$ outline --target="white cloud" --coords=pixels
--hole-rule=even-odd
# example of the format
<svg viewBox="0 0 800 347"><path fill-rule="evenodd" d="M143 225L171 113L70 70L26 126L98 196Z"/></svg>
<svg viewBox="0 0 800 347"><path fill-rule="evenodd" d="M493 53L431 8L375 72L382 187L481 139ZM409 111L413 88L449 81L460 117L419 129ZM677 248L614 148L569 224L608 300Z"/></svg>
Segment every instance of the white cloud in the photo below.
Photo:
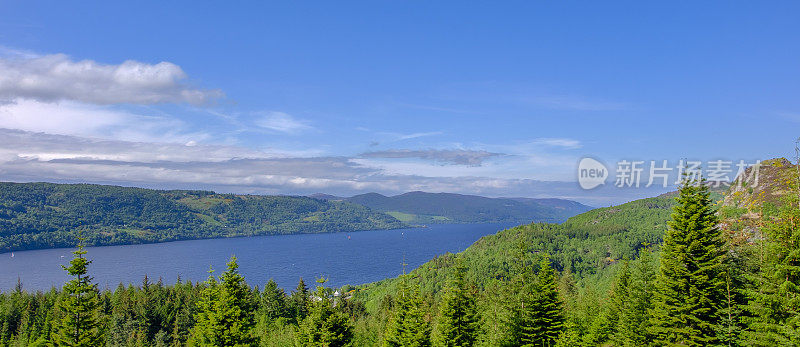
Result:
<svg viewBox="0 0 800 347"><path fill-rule="evenodd" d="M440 135L444 133L440 131L436 131L434 132L422 132L407 134L395 134L398 136L398 140L405 140L418 138L422 137Z"/></svg>
<svg viewBox="0 0 800 347"><path fill-rule="evenodd" d="M205 134L183 132L185 125L182 121L172 118L141 115L105 106L90 105L69 101L63 101L54 103L42 102L29 99L19 99L14 102L0 105L0 128L7 128L24 130L34 132L44 132L52 134L71 135L132 141L173 142L185 142L203 140L209 136Z"/></svg>
<svg viewBox="0 0 800 347"><path fill-rule="evenodd" d="M249 150L243 147L177 143L172 144L89 139L81 137L28 132L19 130L0 129L0 176L1 180L107 183L163 188L213 189L226 192L255 193L308 194L318 192L327 192L346 195L373 191L390 194L416 190L507 196L557 196L564 193L552 189L578 189L568 182L546 184L517 175L498 177L496 167L469 167L422 165L412 163L370 162L366 159L355 159L344 157L284 157L279 153Z"/></svg>
<svg viewBox="0 0 800 347"><path fill-rule="evenodd" d="M254 122L257 126L274 131L290 134L296 134L313 129L307 122L296 119L290 115L282 112L270 111L261 114L261 117Z"/></svg>
<svg viewBox="0 0 800 347"><path fill-rule="evenodd" d="M406 149L396 149L394 150L374 151L362 153L359 157L366 158L382 158L395 159L414 158L428 160L443 164L473 166L481 166L484 161L493 157L502 156L502 154L489 152L480 150L448 149L444 150L440 149L410 150Z"/></svg>
<svg viewBox="0 0 800 347"><path fill-rule="evenodd" d="M582 146L581 142L577 140L566 138L538 138L533 141L534 144L539 144L549 146L566 148L567 149L574 149L581 148Z"/></svg>
<svg viewBox="0 0 800 347"><path fill-rule="evenodd" d="M188 76L179 66L169 62L150 64L129 60L117 65L100 63L90 60L75 61L63 54L38 55L16 53L6 49L0 57L0 99L11 100L22 98L49 102L63 100L70 100L94 104L116 104L120 103L141 104L178 103L203 104L223 96L220 90L205 90L193 88L183 83Z"/></svg>
<svg viewBox="0 0 800 347"><path fill-rule="evenodd" d="M393 142L394 141L400 141L414 139L423 137L434 136L443 134L443 131L434 131L432 132L424 132L408 133L382 132L378 132L375 134L387 138L382 140Z"/></svg>

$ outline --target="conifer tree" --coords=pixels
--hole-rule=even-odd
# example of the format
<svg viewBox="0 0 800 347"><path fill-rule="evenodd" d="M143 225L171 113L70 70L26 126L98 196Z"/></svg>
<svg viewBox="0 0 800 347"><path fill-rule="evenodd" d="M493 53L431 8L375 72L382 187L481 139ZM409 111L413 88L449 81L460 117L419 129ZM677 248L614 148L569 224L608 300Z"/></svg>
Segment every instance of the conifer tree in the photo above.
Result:
<svg viewBox="0 0 800 347"><path fill-rule="evenodd" d="M248 346L255 342L252 329L255 324L253 311L254 307L252 294L244 279L238 272L238 266L235 255L227 264L227 271L220 277L219 281L213 277L213 271L210 276L205 288L197 305L198 311L195 317L196 323L194 330L195 342L202 346Z"/></svg>
<svg viewBox="0 0 800 347"><path fill-rule="evenodd" d="M800 345L800 209L798 205L798 195L788 194L775 217L766 216L762 231L768 239L762 241L764 251L763 260L759 267L756 286L749 294L750 299L747 309L751 316L747 319L748 329L745 333L749 345L759 346ZM796 192L797 182L793 180L789 182L790 191Z"/></svg>
<svg viewBox="0 0 800 347"><path fill-rule="evenodd" d="M520 318L519 329L519 338L522 346L551 346L555 345L563 330L564 324L562 305L557 289L557 284L554 272L550 265L549 257L545 256L541 261L538 275L535 281L526 285L526 289L523 293L525 304Z"/></svg>
<svg viewBox="0 0 800 347"><path fill-rule="evenodd" d="M69 267L61 266L66 271L74 278L64 285L62 296L58 304L59 308L63 315L52 338L54 345L59 346L96 346L101 344L102 339L101 324L99 320L99 303L97 285L92 283L92 277L87 275L87 266L92 263L84 257L87 252L83 246L83 239L75 252Z"/></svg>
<svg viewBox="0 0 800 347"><path fill-rule="evenodd" d="M724 242L722 238L708 188L702 180L700 182L685 180L679 191L679 195L663 241L652 320L651 331L654 335L655 343L664 345L677 344L697 346L702 345L718 344L721 320L721 305L724 301L725 277L724 261L725 257Z"/></svg>
<svg viewBox="0 0 800 347"><path fill-rule="evenodd" d="M430 325L426 319L426 312L423 300L419 290L418 286L411 287L404 276L400 284L391 316L387 325L387 329L384 335L384 346L398 347L402 346L413 347L425 347L431 345L430 332L431 332Z"/></svg>
<svg viewBox="0 0 800 347"><path fill-rule="evenodd" d="M480 327L479 340L478 345L485 346L507 346L511 345L512 333L512 328L514 323L513 306L511 303L516 299L516 293L512 289L511 284L507 281L496 279L491 279L489 283L485 285L478 307L482 308Z"/></svg>
<svg viewBox="0 0 800 347"><path fill-rule="evenodd" d="M464 270L460 265L457 269L453 279L445 290L441 304L434 335L434 345L451 347L460 346L471 346L475 343L477 336L479 318L477 312L476 301L464 278Z"/></svg>
<svg viewBox="0 0 800 347"><path fill-rule="evenodd" d="M283 289L279 288L274 280L270 279L264 288L261 297L261 305L263 313L267 319L272 320L283 318L288 316L288 308L286 295Z"/></svg>
<svg viewBox="0 0 800 347"><path fill-rule="evenodd" d="M655 290L655 270L652 265L652 253L648 248L644 248L640 251L638 259L629 262L622 271L627 273L621 277L627 277L626 281L618 279L615 285L613 304L617 313L616 331L613 340L616 346L639 346L646 345L649 340L648 336L650 312L652 308L652 297ZM625 286L624 291L621 287L617 292L617 285Z"/></svg>
<svg viewBox="0 0 800 347"><path fill-rule="evenodd" d="M614 327L614 332L612 338L617 345L623 345L622 341L627 337L627 332L624 326L626 323L623 318L627 310L630 298L631 271L630 270L630 260L626 258L619 265L616 276L612 286L612 291L609 299L609 316Z"/></svg>
<svg viewBox="0 0 800 347"><path fill-rule="evenodd" d="M290 300L292 312L295 318L298 323L304 319L308 313L309 303L309 291L302 277L301 277L295 290L291 295Z"/></svg>
<svg viewBox="0 0 800 347"><path fill-rule="evenodd" d="M195 343L201 346L212 346L221 343L221 335L220 331L224 329L220 321L216 310L219 300L220 289L216 279L213 274L214 270L210 268L208 278L197 302L197 312L194 317L196 322L193 331L193 339Z"/></svg>
<svg viewBox="0 0 800 347"><path fill-rule="evenodd" d="M296 337L296 342L301 346L320 346L333 347L344 346L350 343L353 336L353 330L348 317L340 312L334 307L332 297L332 289L324 287L325 279L319 279L317 289L313 295L308 314L304 320L299 325Z"/></svg>

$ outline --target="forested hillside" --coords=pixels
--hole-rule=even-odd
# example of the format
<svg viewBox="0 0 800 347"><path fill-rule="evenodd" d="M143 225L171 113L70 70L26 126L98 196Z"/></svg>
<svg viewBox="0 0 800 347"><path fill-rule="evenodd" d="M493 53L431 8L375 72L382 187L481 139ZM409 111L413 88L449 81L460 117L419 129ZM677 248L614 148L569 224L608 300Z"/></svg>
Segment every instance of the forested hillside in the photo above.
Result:
<svg viewBox="0 0 800 347"><path fill-rule="evenodd" d="M458 263L464 266L467 279L482 289L493 279L509 276L521 245L526 246L532 262L536 254L548 254L555 268L560 271L569 273L577 278L589 277L610 268L624 257L633 258L644 245L654 245L661 242L675 199L666 195L634 201L618 206L595 209L571 218L562 224L532 223L500 231L496 234L483 237L460 254L446 254L434 259L411 272L409 276L420 282L424 293L436 294L451 279ZM370 301L394 291L399 279L390 279L363 286L360 296Z"/></svg>
<svg viewBox="0 0 800 347"><path fill-rule="evenodd" d="M76 233L83 232L88 245L102 245L159 242L187 239L299 233L311 233L399 228L404 225L391 216L348 202L326 201L304 197L217 194L213 192L176 190L168 191L100 185L35 183L0 183L0 252L31 249L76 246Z"/></svg>
<svg viewBox="0 0 800 347"><path fill-rule="evenodd" d="M386 212L402 221L417 224L446 223L479 223L500 222L529 223L534 221L539 222L561 222L574 215L590 210L591 207L573 201L561 199L499 198L490 198L478 196L446 193L409 192L404 194L389 197L375 193L371 193L354 196L343 200L366 206L374 210Z"/></svg>
<svg viewBox="0 0 800 347"><path fill-rule="evenodd" d="M704 185L686 182L678 192L586 212L560 224L534 223L515 227L481 239L462 253L443 255L400 277L355 287L327 288L322 278L313 292L302 279L295 290L288 294L271 281L260 288L249 287L237 270L236 258L231 259L226 272L201 283L182 283L168 287L145 279L140 287L129 286L101 292L91 282L91 270L79 249L68 270L74 279L61 290L32 294L19 290L0 294L0 345L43 345L54 340L71 342L80 338L115 345L290 346L453 346L791 346L800 345L800 314L796 308L800 292L800 236L797 176L788 171L784 184L767 184L782 191L773 207L750 205L745 212L754 222L744 239L723 225L739 219L725 210L722 197ZM70 317L89 317L78 327Z"/></svg>

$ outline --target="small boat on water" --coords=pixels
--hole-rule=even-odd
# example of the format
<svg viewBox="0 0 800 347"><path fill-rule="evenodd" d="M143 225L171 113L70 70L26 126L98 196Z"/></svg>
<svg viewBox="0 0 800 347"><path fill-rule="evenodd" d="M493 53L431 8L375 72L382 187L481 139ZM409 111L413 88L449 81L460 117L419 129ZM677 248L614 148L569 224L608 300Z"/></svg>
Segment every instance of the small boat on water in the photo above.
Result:
<svg viewBox="0 0 800 347"><path fill-rule="evenodd" d="M11 258L14 258L14 254L15 253L11 252Z"/></svg>

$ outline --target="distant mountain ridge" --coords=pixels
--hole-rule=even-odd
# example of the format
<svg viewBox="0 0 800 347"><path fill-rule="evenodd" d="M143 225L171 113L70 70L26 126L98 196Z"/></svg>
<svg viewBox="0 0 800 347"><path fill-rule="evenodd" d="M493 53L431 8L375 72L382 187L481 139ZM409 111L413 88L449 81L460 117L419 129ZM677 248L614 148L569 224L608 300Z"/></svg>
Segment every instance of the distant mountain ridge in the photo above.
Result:
<svg viewBox="0 0 800 347"><path fill-rule="evenodd" d="M75 246L77 242L77 232L83 232L88 245L104 245L146 243L221 237L370 230L399 228L407 225L390 216L359 205L341 201L324 201L307 197L218 194L210 191L188 190L162 190L87 184L20 183L0 182L0 253L8 251Z"/></svg>
<svg viewBox="0 0 800 347"><path fill-rule="evenodd" d="M431 193L416 191L393 196L387 196L376 193L368 193L346 198L338 198L345 201L365 206L373 210L384 212L404 222L415 224L446 223L477 223L500 222L529 223L534 222L561 222L572 216L591 210L591 207L570 200L551 198L538 199L532 198L491 198L479 196L449 193ZM318 199L331 200L323 194L315 194Z"/></svg>

